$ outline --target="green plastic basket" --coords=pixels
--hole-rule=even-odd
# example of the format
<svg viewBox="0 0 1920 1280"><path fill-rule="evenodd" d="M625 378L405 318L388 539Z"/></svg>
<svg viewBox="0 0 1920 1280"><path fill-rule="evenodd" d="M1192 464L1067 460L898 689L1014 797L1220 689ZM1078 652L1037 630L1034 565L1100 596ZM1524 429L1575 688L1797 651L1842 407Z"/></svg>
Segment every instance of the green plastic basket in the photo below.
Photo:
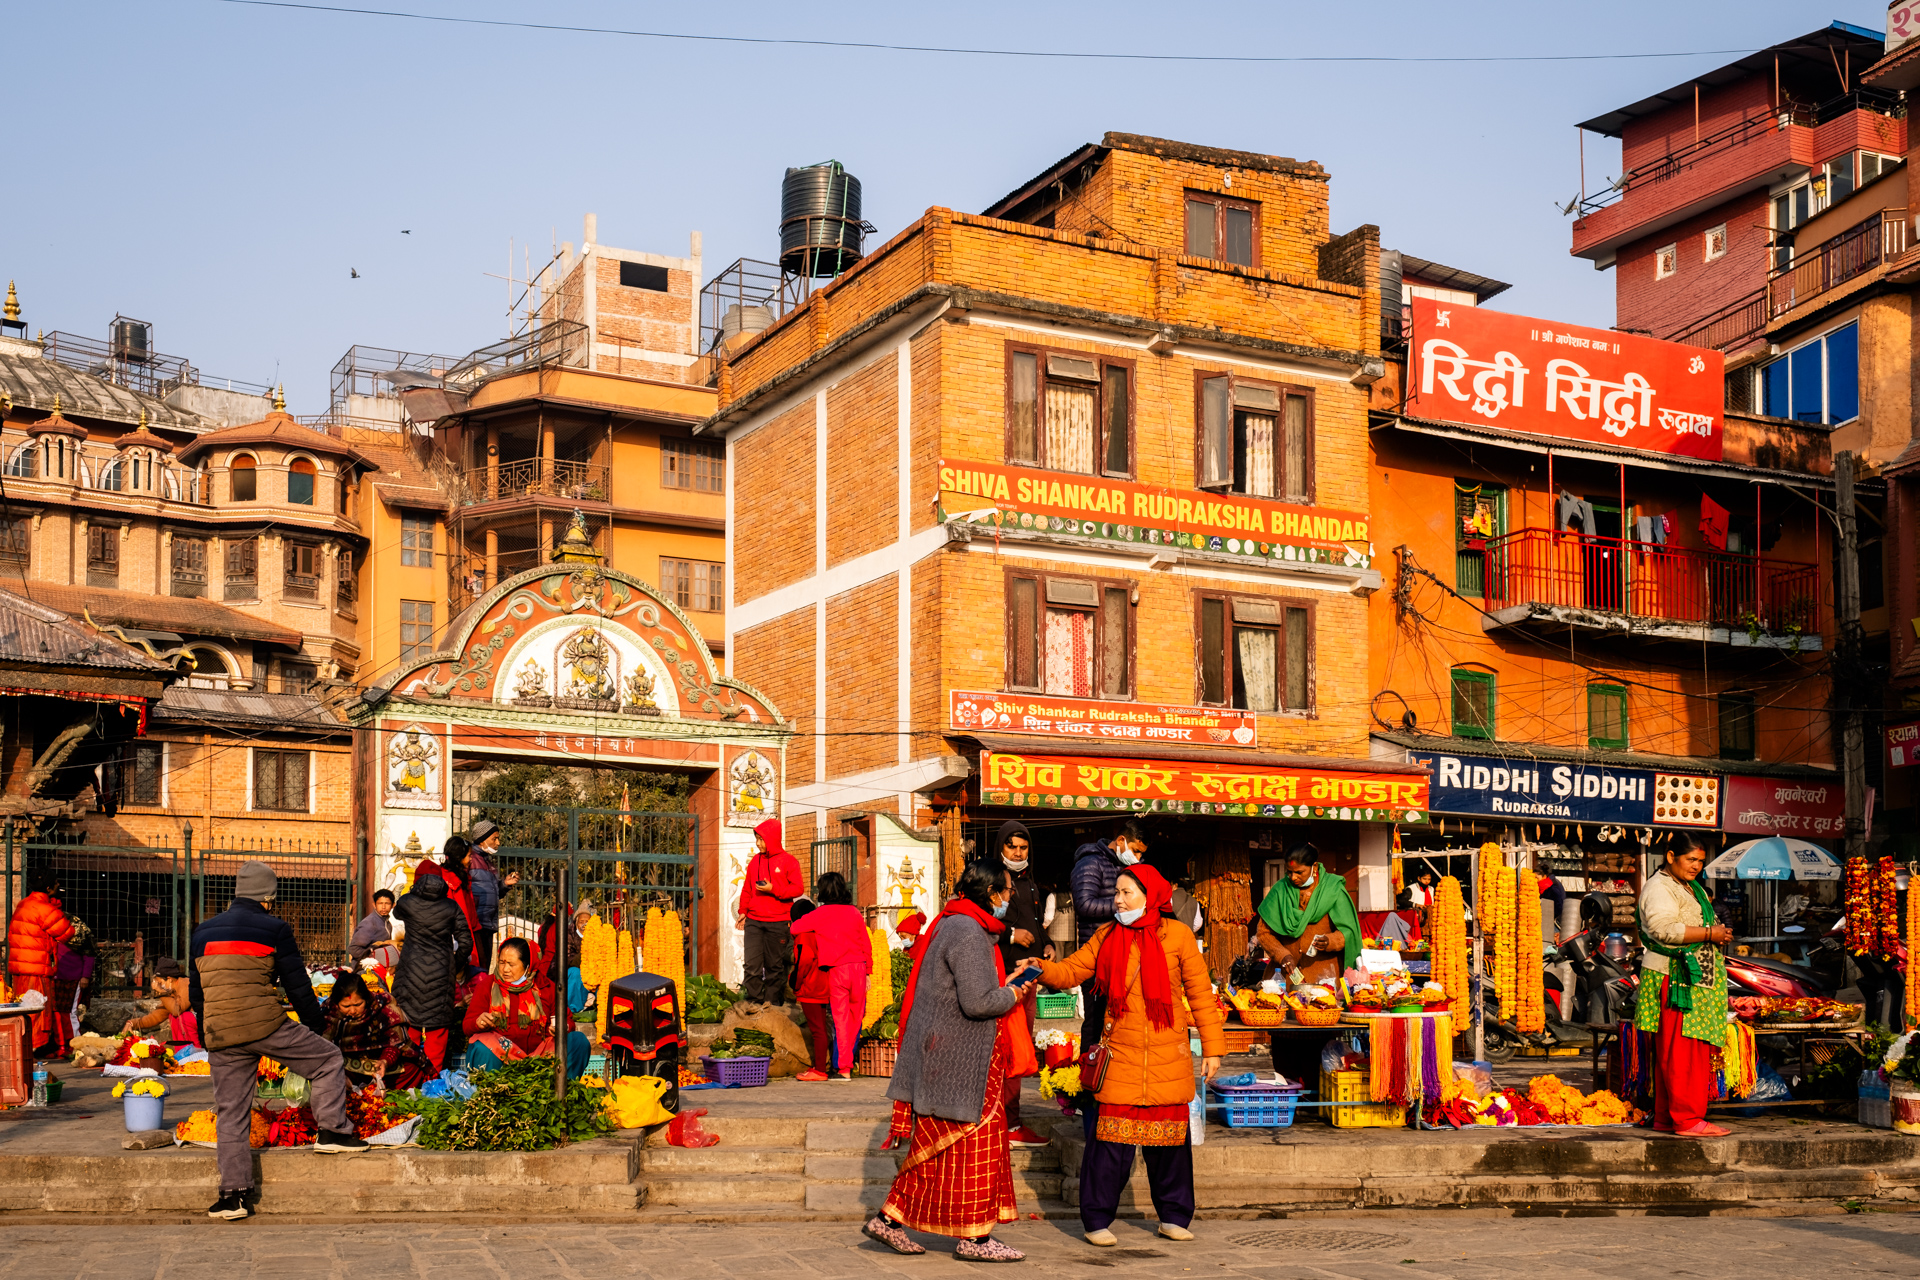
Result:
<svg viewBox="0 0 1920 1280"><path fill-rule="evenodd" d="M1075 1015L1077 1006L1076 997L1072 992L1042 994L1037 997L1037 1016L1042 1019L1070 1018Z"/></svg>

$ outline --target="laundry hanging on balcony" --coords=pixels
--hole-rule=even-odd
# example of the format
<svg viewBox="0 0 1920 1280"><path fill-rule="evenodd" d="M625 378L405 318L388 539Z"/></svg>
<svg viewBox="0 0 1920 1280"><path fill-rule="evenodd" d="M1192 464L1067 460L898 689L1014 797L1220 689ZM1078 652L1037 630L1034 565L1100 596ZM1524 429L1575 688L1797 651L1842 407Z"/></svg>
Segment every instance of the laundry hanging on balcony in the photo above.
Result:
<svg viewBox="0 0 1920 1280"><path fill-rule="evenodd" d="M1555 507L1555 530L1565 530L1577 523L1581 532L1588 536L1597 536L1597 519L1592 504L1575 496L1563 489L1558 496Z"/></svg>
<svg viewBox="0 0 1920 1280"><path fill-rule="evenodd" d="M1665 515L1638 516L1635 521L1635 541L1663 545L1667 542L1668 520Z"/></svg>
<svg viewBox="0 0 1920 1280"><path fill-rule="evenodd" d="M1703 493L1701 497L1701 511L1699 530L1709 546L1721 551L1726 551L1730 512Z"/></svg>

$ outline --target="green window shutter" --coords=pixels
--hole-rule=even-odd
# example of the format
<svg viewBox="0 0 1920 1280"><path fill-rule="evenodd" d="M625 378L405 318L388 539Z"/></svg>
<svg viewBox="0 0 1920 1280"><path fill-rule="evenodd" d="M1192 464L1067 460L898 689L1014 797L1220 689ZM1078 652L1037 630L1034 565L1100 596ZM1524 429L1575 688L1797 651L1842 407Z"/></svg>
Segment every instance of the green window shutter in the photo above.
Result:
<svg viewBox="0 0 1920 1280"><path fill-rule="evenodd" d="M1493 673L1458 669L1451 672L1452 731L1455 736L1488 739L1495 737L1495 710L1496 682Z"/></svg>
<svg viewBox="0 0 1920 1280"><path fill-rule="evenodd" d="M1588 686L1589 746L1622 750L1628 749L1629 741L1627 692L1624 686L1608 684L1593 684Z"/></svg>

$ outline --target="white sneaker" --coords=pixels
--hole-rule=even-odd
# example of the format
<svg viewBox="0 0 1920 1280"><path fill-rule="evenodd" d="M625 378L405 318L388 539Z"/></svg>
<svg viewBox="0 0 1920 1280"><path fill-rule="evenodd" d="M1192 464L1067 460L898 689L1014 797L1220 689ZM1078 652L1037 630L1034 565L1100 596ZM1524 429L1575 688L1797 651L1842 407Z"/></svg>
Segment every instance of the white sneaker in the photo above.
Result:
<svg viewBox="0 0 1920 1280"><path fill-rule="evenodd" d="M1114 1247L1117 1243L1117 1238L1111 1230L1105 1228L1087 1232L1084 1237L1087 1243L1100 1247Z"/></svg>

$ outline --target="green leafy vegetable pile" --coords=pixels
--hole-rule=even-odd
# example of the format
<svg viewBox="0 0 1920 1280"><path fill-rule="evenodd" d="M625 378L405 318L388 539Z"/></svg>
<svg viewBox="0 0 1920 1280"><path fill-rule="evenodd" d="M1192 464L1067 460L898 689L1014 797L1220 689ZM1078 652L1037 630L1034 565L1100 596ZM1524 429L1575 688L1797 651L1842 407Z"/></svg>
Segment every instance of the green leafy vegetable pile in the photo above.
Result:
<svg viewBox="0 0 1920 1280"><path fill-rule="evenodd" d="M741 1057L772 1057L774 1053L774 1040L769 1033L743 1027L737 1029L730 1035L715 1039L708 1048L708 1055L716 1059L727 1059Z"/></svg>
<svg viewBox="0 0 1920 1280"><path fill-rule="evenodd" d="M569 1080L563 1101L553 1098L555 1062L550 1056L519 1059L490 1070L475 1070L469 1078L475 1089L470 1099L428 1099L415 1094L390 1094L386 1113L396 1119L417 1113L422 1119L414 1139L423 1147L438 1150L475 1151L520 1151L543 1150L594 1138L611 1131L613 1121L602 1111L606 1091Z"/></svg>
<svg viewBox="0 0 1920 1280"><path fill-rule="evenodd" d="M710 974L698 974L689 979L685 990L686 1020L691 1023L716 1023L722 1021L727 1010L743 998L740 992L730 988Z"/></svg>

